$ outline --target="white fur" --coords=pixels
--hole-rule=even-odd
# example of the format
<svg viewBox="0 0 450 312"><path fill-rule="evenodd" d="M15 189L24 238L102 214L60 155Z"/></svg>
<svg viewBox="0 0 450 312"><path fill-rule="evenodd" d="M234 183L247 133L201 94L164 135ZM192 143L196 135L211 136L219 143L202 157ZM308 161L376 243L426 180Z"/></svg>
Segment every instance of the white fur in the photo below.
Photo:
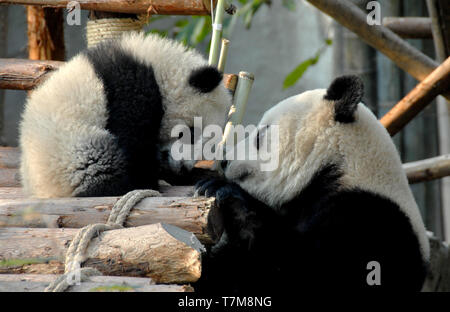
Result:
<svg viewBox="0 0 450 312"><path fill-rule="evenodd" d="M413 229L418 237L424 258L429 259L429 245L421 215L411 192L396 149L388 133L371 112L363 104L359 104L355 115L356 121L348 124L335 122L333 102L323 100L326 90L320 89L303 93L285 100L266 112L261 120L259 125L279 125L279 166L273 171L263 172L259 170L260 161L238 160L232 161L227 168L226 176L239 184L252 195L274 207L278 206L296 196L309 182L315 173L326 164L336 163L342 166L343 176L341 180L343 188L356 187L382 195L397 203L411 222ZM247 138L250 144L254 143L256 132ZM251 174L241 182L238 178L246 172ZM238 143L243 146L246 142Z"/></svg>
<svg viewBox="0 0 450 312"><path fill-rule="evenodd" d="M104 135L108 133L105 129L107 119L106 100L102 84L89 61L83 54L79 54L56 71L38 88L28 98L20 126L20 146L22 151L21 166L21 178L26 193L39 197L57 197L70 196L80 181L73 174L80 161L73 149L88 138ZM165 113L162 123L160 141L168 146L178 138L170 139L170 131L175 124L184 124L191 128L194 116L203 116L203 125L216 124L223 126L231 103L231 97L222 84L209 93L203 94L188 85L189 74L195 69L207 63L200 54L192 50L187 51L185 47L174 41L154 35L145 36L141 33L129 33L119 39L122 47L140 62L152 65L162 94ZM192 161L188 161L185 167L192 168ZM181 165L172 161L174 168Z"/></svg>

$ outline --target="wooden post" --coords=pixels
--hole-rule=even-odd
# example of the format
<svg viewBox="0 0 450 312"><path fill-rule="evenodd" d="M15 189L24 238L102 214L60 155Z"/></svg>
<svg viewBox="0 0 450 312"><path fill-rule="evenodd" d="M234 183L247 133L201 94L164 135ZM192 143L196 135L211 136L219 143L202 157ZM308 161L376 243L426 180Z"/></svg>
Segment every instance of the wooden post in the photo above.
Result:
<svg viewBox="0 0 450 312"><path fill-rule="evenodd" d="M428 39L432 38L431 23L431 19L426 17L384 17L383 20L383 25L398 35L403 38L416 39Z"/></svg>
<svg viewBox="0 0 450 312"><path fill-rule="evenodd" d="M63 61L65 57L64 36L62 9L44 8L37 6L27 6L28 36L29 58L33 60L58 60Z"/></svg>
<svg viewBox="0 0 450 312"><path fill-rule="evenodd" d="M446 58L448 59L443 63L427 77L421 82L407 95L385 115L381 118L381 122L387 129L389 133L393 136L399 131L424 108L440 93L449 89L450 85L450 58Z"/></svg>
<svg viewBox="0 0 450 312"><path fill-rule="evenodd" d="M337 21L357 34L366 42L387 56L401 68L420 81L426 78L438 65L435 61L413 47L387 28L380 25L369 25L367 22L367 14L361 10L355 5L347 0L306 0L325 13L331 16ZM446 89L445 97L450 99L450 93Z"/></svg>

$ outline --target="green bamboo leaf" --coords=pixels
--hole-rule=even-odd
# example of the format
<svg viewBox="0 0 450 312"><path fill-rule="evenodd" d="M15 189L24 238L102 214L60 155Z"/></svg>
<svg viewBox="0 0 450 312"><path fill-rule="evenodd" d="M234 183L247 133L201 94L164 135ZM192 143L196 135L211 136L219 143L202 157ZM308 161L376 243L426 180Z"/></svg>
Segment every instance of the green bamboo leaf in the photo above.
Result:
<svg viewBox="0 0 450 312"><path fill-rule="evenodd" d="M286 89L294 85L303 75L308 68L316 63L317 63L318 58L317 54L316 57L307 59L301 63L291 72L287 75L283 83L283 89Z"/></svg>

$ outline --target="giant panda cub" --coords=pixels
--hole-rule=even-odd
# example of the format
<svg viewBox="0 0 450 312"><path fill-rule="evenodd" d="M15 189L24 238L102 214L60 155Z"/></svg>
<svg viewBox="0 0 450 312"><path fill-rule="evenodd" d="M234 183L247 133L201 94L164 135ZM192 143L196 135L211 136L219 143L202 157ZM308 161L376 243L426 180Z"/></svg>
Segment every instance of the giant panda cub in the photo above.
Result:
<svg viewBox="0 0 450 312"><path fill-rule="evenodd" d="M271 130L278 126L278 147L279 165L273 171L261 171L261 160L236 160L223 163L226 180L208 180L197 183L197 194L216 197L217 206L209 213L208 230L216 242L204 255L202 277L196 285L196 290L222 293L250 291L268 294L273 291L373 289L420 290L424 281L429 255L429 246L421 216L410 189L395 147L388 133L366 106L361 103L363 88L361 80L354 76L343 76L335 80L328 89L308 91L283 101L266 112L255 131L237 145L238 149L253 144L259 151L271 142Z"/></svg>
<svg viewBox="0 0 450 312"><path fill-rule="evenodd" d="M88 196L121 195L133 189L156 189L161 168L171 169L175 173L185 172L193 168L194 160L175 160L170 152L171 145L179 136L172 137L172 129L176 126L194 127L194 117L202 117L202 126L224 124L231 102L231 96L222 83L222 75L198 53L176 42L153 35L130 33L117 40L102 43L77 55L51 75L42 85L33 92L27 101L20 126L20 146L22 153L20 173L23 185L27 194L39 197ZM193 144L198 138L183 138L185 144Z"/></svg>

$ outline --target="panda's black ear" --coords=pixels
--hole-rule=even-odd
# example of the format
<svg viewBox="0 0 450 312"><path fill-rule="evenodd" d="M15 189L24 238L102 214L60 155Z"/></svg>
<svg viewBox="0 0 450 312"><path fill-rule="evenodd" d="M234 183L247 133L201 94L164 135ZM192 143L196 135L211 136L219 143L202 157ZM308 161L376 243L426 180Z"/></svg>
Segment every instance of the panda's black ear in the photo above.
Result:
<svg viewBox="0 0 450 312"><path fill-rule="evenodd" d="M335 120L344 123L350 123L354 121L354 116L358 103L360 103L363 96L364 90L363 81L357 76L349 75L347 76L342 76L335 79L330 85L324 98L327 100L333 101L335 106Z"/></svg>
<svg viewBox="0 0 450 312"><path fill-rule="evenodd" d="M222 80L223 76L215 67L211 66L203 66L198 68L191 73L189 79L189 85L196 89L202 93L206 93L210 92L216 88Z"/></svg>

